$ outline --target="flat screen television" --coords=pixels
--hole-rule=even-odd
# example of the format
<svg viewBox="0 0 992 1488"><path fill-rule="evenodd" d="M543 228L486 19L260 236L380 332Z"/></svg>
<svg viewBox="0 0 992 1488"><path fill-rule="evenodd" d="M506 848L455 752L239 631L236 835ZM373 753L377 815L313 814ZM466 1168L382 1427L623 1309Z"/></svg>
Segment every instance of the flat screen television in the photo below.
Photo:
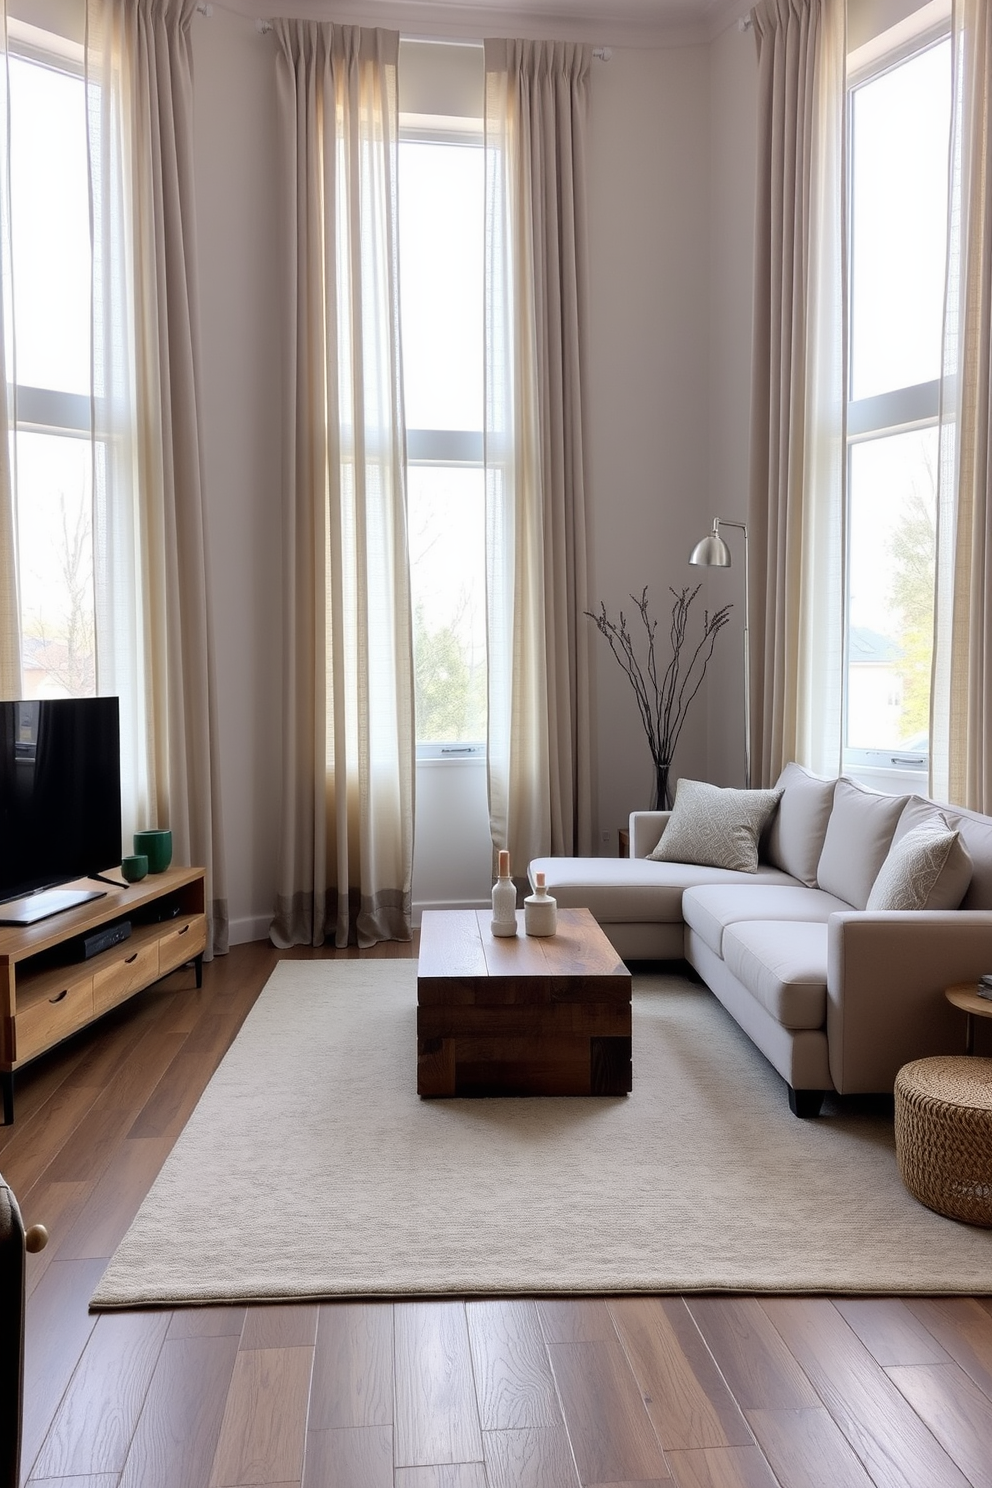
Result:
<svg viewBox="0 0 992 1488"><path fill-rule="evenodd" d="M0 923L30 923L86 898L99 897L100 889L45 892L70 881L100 873L121 863L121 817L119 706L117 697L0 701Z"/></svg>

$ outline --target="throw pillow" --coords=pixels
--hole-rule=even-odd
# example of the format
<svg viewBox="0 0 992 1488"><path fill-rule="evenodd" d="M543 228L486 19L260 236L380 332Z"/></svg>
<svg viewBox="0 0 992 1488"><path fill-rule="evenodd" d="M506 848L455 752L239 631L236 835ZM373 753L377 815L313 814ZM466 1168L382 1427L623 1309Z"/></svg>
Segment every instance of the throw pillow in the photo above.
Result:
<svg viewBox="0 0 992 1488"><path fill-rule="evenodd" d="M757 871L759 838L779 800L780 790L739 790L716 787L704 782L679 778L671 817L655 849L648 857L653 860L683 862L753 873Z"/></svg>
<svg viewBox="0 0 992 1488"><path fill-rule="evenodd" d="M956 909L964 897L971 874L971 860L960 843L959 834L939 820L913 828L893 844L877 876L866 905L867 910L893 910Z"/></svg>

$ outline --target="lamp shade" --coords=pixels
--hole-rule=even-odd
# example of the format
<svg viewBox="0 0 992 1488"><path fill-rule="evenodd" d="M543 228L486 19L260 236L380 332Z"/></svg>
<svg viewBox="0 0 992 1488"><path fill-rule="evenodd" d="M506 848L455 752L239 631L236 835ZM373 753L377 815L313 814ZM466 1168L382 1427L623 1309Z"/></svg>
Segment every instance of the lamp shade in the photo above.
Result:
<svg viewBox="0 0 992 1488"><path fill-rule="evenodd" d="M690 564L700 566L708 566L727 567L731 566L731 555L727 544L715 530L696 545L691 552L689 559Z"/></svg>

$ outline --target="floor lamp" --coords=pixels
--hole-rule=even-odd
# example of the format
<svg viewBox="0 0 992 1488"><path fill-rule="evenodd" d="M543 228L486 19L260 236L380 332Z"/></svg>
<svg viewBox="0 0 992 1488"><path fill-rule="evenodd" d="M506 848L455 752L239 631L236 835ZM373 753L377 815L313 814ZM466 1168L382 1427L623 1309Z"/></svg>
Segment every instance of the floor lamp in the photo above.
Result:
<svg viewBox="0 0 992 1488"><path fill-rule="evenodd" d="M720 527L736 528L742 532L744 545L744 625L743 634L744 670L745 756L745 788L751 789L751 731L750 708L750 665L748 632L749 608L748 545L747 527L744 523L714 518L712 532L694 546L689 558L689 564L708 567L732 567L731 554L727 544L720 535Z"/></svg>

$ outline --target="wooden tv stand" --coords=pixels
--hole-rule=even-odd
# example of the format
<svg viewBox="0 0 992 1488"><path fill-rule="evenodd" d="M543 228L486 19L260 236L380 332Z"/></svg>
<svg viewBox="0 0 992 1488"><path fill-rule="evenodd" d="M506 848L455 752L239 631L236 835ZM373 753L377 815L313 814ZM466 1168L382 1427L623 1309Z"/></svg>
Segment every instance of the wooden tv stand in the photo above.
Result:
<svg viewBox="0 0 992 1488"><path fill-rule="evenodd" d="M13 1122L13 1075L16 1070L176 968L193 960L198 988L202 983L202 959L206 943L205 870L178 867L148 876L136 885L116 887L92 880L80 880L77 886L105 889L103 896L25 927L0 927L0 1080L5 1124ZM129 920L130 936L84 960L82 936Z"/></svg>

